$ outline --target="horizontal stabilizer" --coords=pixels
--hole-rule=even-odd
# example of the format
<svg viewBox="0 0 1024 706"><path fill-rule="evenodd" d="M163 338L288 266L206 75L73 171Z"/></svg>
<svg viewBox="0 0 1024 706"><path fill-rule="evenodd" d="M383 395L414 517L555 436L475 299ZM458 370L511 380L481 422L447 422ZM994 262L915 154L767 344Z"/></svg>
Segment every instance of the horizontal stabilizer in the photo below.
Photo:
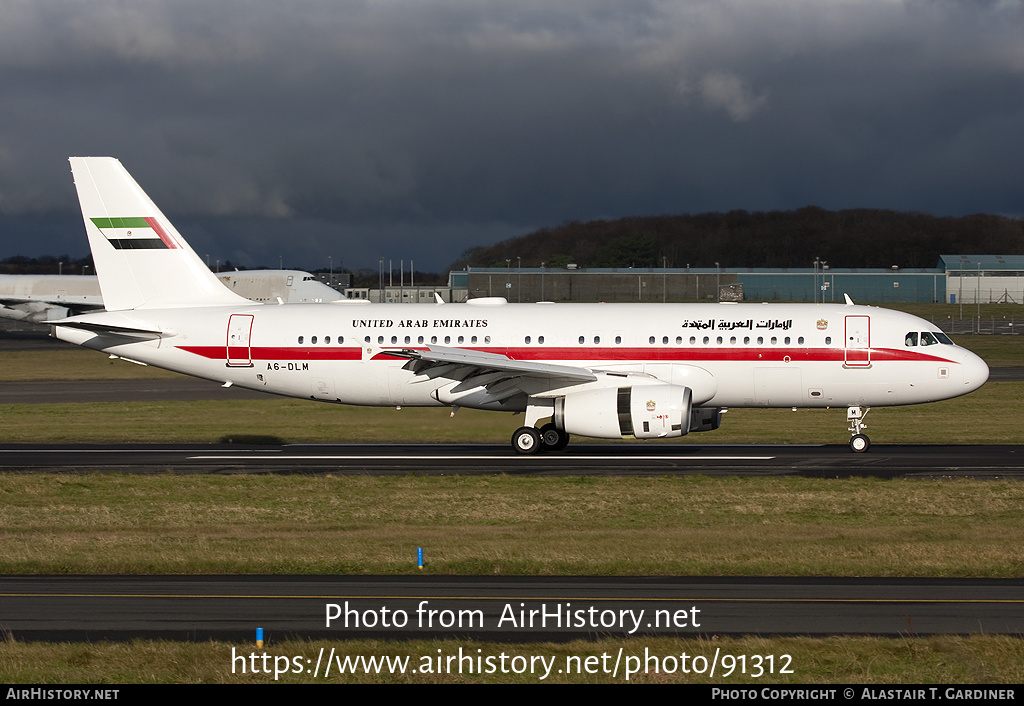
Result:
<svg viewBox="0 0 1024 706"><path fill-rule="evenodd" d="M73 319L65 319L48 322L53 325L77 329L86 331L101 335L117 336L140 340L151 340L163 337L173 336L174 334L157 330L137 328L81 321Z"/></svg>

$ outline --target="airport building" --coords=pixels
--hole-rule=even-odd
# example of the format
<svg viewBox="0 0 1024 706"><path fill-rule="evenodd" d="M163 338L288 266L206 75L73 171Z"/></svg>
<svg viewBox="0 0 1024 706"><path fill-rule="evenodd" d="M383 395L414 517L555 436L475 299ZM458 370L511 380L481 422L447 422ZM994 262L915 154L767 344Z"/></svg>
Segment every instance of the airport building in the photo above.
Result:
<svg viewBox="0 0 1024 706"><path fill-rule="evenodd" d="M979 303L1024 303L1024 256L1018 255L942 255L940 259L940 267L945 271L947 297L945 301L952 303L974 304Z"/></svg>
<svg viewBox="0 0 1024 706"><path fill-rule="evenodd" d="M449 273L450 301L482 297L503 297L512 302L555 301L677 302L682 301L762 301L843 302L845 293L857 302L886 303L986 303L991 302L1024 303L1024 256L943 255L935 268L837 268L823 262L808 268L579 268L571 265L567 268L469 268ZM389 301L406 300L391 294Z"/></svg>

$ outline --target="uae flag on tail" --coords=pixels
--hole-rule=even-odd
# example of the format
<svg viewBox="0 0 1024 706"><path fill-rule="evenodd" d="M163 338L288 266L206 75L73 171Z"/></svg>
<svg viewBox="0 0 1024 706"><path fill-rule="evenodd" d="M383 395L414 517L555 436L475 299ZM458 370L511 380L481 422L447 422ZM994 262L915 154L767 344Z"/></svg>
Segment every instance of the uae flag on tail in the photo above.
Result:
<svg viewBox="0 0 1024 706"><path fill-rule="evenodd" d="M123 218L92 218L91 220L112 246L116 249L176 249L180 247L170 234L165 231L154 217L127 217Z"/></svg>

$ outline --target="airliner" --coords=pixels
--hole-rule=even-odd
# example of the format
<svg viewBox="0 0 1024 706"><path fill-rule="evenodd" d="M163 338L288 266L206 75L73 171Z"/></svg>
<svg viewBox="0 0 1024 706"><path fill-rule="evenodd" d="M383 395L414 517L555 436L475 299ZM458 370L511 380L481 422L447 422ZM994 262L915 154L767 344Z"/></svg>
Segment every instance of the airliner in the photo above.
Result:
<svg viewBox="0 0 1024 706"><path fill-rule="evenodd" d="M73 313L83 313L104 308L97 277L82 275L27 275L0 275L0 317L33 323L46 324L53 320L67 317ZM276 301L280 298L286 302L334 301L342 297L340 293L319 281L311 273L295 270L254 270L219 273L217 277L224 285L244 297L256 301Z"/></svg>
<svg viewBox="0 0 1024 706"><path fill-rule="evenodd" d="M118 161L107 157L73 157L70 162L106 310L51 321L55 337L119 357L234 386L317 401L368 406L439 406L525 413L524 424L513 433L510 446L520 455L563 450L572 435L610 439L665 439L717 429L727 408L846 408L852 451L868 451L865 416L872 407L916 404L957 397L979 388L988 378L988 367L977 355L955 344L932 323L905 313L853 304L776 304L720 303L688 304L511 304L500 298L477 298L462 304L378 304L356 300L321 303L250 302L224 287Z"/></svg>

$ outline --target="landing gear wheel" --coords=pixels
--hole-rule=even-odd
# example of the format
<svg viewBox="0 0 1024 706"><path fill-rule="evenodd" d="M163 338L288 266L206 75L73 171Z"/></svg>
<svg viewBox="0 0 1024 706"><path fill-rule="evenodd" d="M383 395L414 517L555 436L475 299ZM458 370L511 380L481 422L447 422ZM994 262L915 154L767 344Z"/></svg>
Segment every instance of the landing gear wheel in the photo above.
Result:
<svg viewBox="0 0 1024 706"><path fill-rule="evenodd" d="M855 434L851 439L849 443L851 450L856 453L865 453L870 447L870 440L865 434Z"/></svg>
<svg viewBox="0 0 1024 706"><path fill-rule="evenodd" d="M569 444L569 434L557 428L552 422L543 426L540 430L540 438L543 451L561 451Z"/></svg>
<svg viewBox="0 0 1024 706"><path fill-rule="evenodd" d="M512 446L514 451L518 454L528 455L537 453L541 447L541 438L539 433L534 427L521 427L512 435Z"/></svg>

